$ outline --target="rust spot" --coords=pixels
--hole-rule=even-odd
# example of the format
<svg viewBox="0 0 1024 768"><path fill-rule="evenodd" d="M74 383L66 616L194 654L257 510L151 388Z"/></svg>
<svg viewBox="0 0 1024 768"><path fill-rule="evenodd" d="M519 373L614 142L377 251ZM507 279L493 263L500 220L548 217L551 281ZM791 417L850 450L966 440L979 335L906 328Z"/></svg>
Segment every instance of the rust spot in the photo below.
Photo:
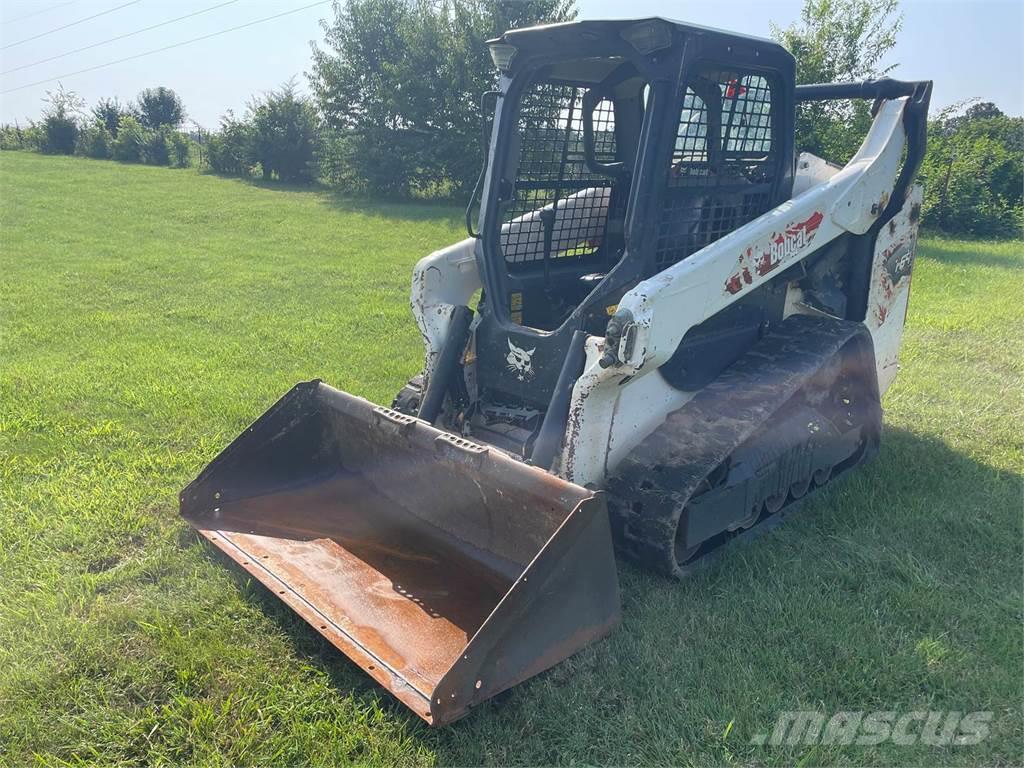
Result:
<svg viewBox="0 0 1024 768"><path fill-rule="evenodd" d="M746 284L752 284L752 277L748 268L745 265L742 270L742 274L743 280Z"/></svg>
<svg viewBox="0 0 1024 768"><path fill-rule="evenodd" d="M886 319L888 312L888 308L880 304L877 308L876 312L876 316L880 325L884 323Z"/></svg>
<svg viewBox="0 0 1024 768"><path fill-rule="evenodd" d="M725 290L731 294L737 294L742 288L740 276L738 273L731 276L725 283Z"/></svg>

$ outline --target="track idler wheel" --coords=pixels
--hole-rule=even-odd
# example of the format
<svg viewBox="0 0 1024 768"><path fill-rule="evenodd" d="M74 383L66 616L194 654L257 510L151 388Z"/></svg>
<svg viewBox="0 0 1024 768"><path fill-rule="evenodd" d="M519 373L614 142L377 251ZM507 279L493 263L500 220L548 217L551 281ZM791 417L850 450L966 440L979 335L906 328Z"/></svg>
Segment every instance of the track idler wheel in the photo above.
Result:
<svg viewBox="0 0 1024 768"><path fill-rule="evenodd" d="M786 500L786 493L782 493L776 494L765 499L764 506L765 511L768 515L772 515L778 512L784 504Z"/></svg>
<svg viewBox="0 0 1024 768"><path fill-rule="evenodd" d="M797 500L806 495L810 488L812 479L808 477L793 483L790 487L789 492L790 497L794 500Z"/></svg>

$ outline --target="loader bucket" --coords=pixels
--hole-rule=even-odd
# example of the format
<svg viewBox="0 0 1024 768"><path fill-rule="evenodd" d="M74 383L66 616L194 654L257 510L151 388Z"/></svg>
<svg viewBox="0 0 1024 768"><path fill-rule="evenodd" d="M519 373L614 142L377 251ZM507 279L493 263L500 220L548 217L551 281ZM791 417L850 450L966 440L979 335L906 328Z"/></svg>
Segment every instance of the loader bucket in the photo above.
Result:
<svg viewBox="0 0 1024 768"><path fill-rule="evenodd" d="M610 632L619 620L619 593L608 519L603 496L410 417L313 381L297 385L217 457L180 495L181 513L192 526L279 597L359 666L430 724L441 725L465 715L469 708L548 668Z"/></svg>

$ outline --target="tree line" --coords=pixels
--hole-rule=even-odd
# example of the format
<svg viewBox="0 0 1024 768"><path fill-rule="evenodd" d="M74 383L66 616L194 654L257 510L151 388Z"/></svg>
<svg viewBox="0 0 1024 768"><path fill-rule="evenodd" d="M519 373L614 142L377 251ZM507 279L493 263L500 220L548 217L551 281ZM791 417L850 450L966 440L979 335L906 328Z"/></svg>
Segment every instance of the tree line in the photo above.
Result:
<svg viewBox="0 0 1024 768"><path fill-rule="evenodd" d="M0 150L17 148L171 166L202 166L220 174L261 177L293 183L325 183L352 193L397 197L422 196L466 198L484 160L479 96L497 84L485 41L508 29L575 18L573 0L349 0L335 4L333 18L322 22L324 42L313 45L308 95L303 95L294 80L251 100L243 114L226 113L215 132L181 129L187 113L176 93L165 87L146 89L128 106L107 98L88 110L75 94L61 88L49 94L41 122L0 128ZM929 124L929 149L920 174L926 186L924 222L947 232L1017 236L1024 232L1024 118L1007 116L991 103L966 103L941 111ZM787 28L772 27L772 35L796 55L799 83L861 80L891 73L881 62L894 46L902 23L897 0L806 0L800 20ZM871 122L870 105L862 101L800 104L797 120L797 147L841 164L853 156Z"/></svg>

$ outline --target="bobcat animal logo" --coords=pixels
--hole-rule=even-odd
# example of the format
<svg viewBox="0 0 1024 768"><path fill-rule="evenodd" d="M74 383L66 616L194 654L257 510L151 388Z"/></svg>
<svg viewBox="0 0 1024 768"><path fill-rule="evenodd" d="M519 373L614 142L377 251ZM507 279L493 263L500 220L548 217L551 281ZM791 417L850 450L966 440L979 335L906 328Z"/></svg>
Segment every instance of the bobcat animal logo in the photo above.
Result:
<svg viewBox="0 0 1024 768"><path fill-rule="evenodd" d="M532 356L536 349L534 348L527 350L517 346L508 338L508 346L510 350L506 356L507 366L510 371L515 374L519 381L525 381L533 377L534 373L532 366Z"/></svg>

